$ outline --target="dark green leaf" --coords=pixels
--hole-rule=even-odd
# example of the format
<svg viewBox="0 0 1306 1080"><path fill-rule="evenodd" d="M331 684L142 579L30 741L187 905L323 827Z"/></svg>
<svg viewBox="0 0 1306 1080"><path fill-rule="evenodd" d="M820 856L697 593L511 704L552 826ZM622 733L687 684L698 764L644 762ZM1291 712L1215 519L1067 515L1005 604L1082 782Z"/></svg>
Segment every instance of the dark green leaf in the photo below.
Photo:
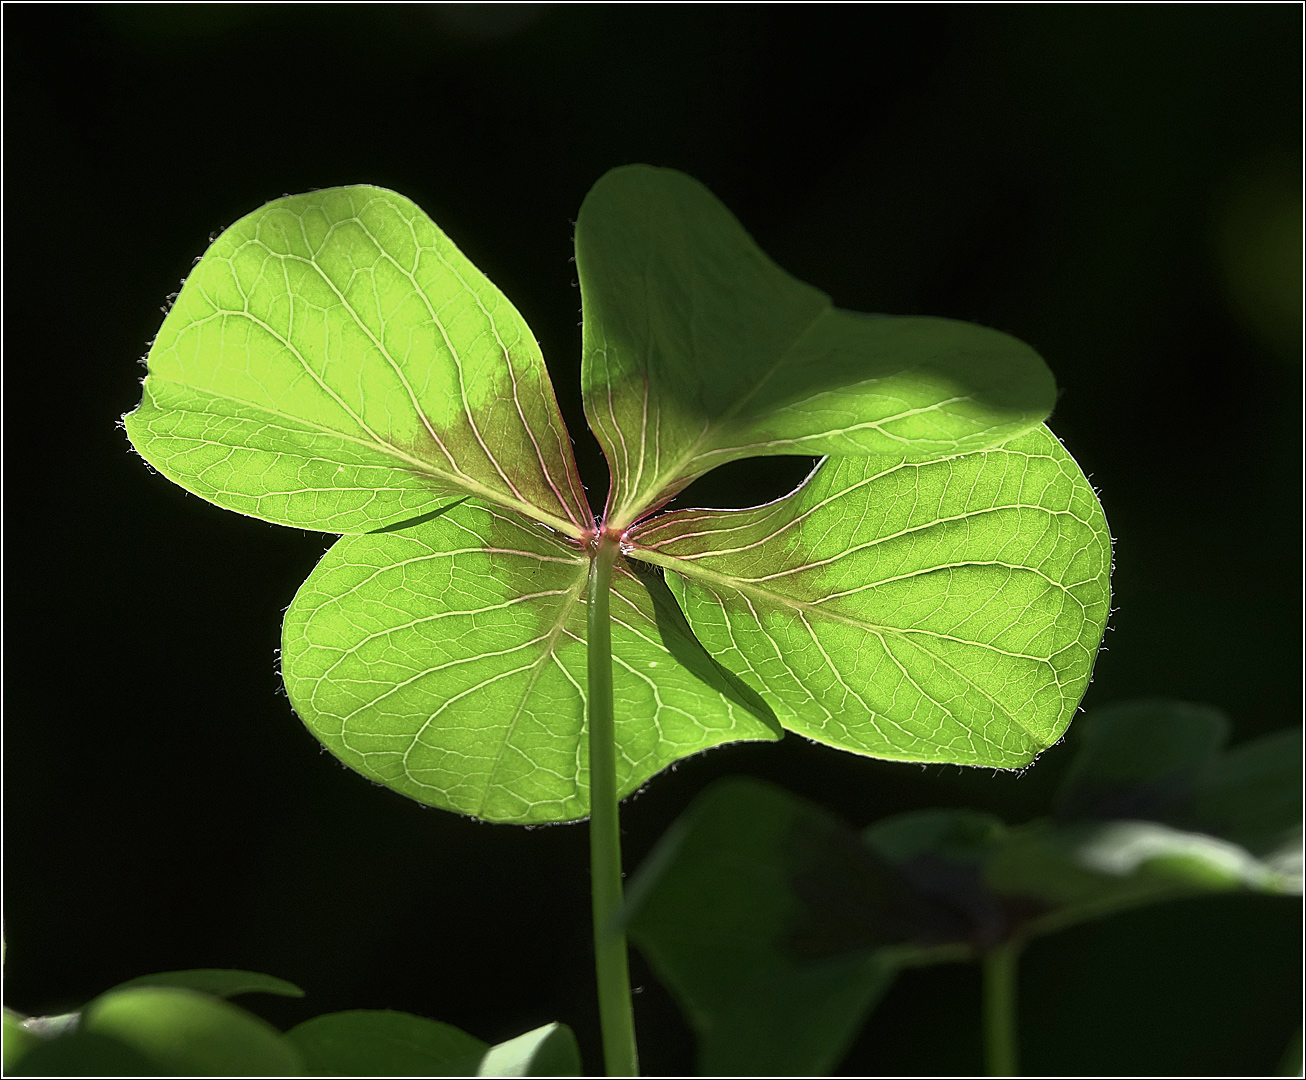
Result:
<svg viewBox="0 0 1306 1080"><path fill-rule="evenodd" d="M1282 867L1257 859L1238 845L1201 833L1186 832L1157 822L1120 821L1057 826L1040 822L1012 831L1009 841L988 862L985 879L996 894L1026 903L1029 917L1020 932L1030 935L1051 932L1073 924L1146 904L1234 889L1280 894L1300 892L1300 876L1282 872Z"/></svg>
<svg viewBox="0 0 1306 1080"><path fill-rule="evenodd" d="M353 1010L320 1015L291 1029L284 1037L301 1053L308 1075L335 1076L474 1076L488 1045L453 1026L406 1013L386 1010Z"/></svg>
<svg viewBox="0 0 1306 1080"><path fill-rule="evenodd" d="M997 945L1018 930L1026 912L993 892L985 878L986 863L1009 841L1008 829L993 816L964 809L936 809L896 815L869 827L861 834L864 845L892 865L900 877L914 887L918 907L928 898L932 904L942 906L955 914L954 939L981 949Z"/></svg>
<svg viewBox="0 0 1306 1080"><path fill-rule="evenodd" d="M813 1075L827 1073L843 1053L869 1009L889 985L898 966L921 955L924 948L952 942L965 929L951 910L918 895L842 826L820 810L772 786L749 780L730 780L709 787L669 831L631 883L628 904L630 933L661 979L676 993L699 1036L699 1067L704 1075Z"/></svg>
<svg viewBox="0 0 1306 1080"><path fill-rule="evenodd" d="M1078 728L1079 750L1058 794L1057 813L1062 821L1128 819L1167 820L1173 809L1191 794L1194 783L1227 739L1229 723L1222 713L1211 707L1156 699L1139 701L1094 710Z"/></svg>
<svg viewBox="0 0 1306 1080"><path fill-rule="evenodd" d="M3 1072L8 1075L12 1075L22 1057L44 1041L37 1033L23 1025L21 1016L6 1007L3 1011Z"/></svg>
<svg viewBox="0 0 1306 1080"><path fill-rule="evenodd" d="M1199 778L1186 811L1192 826L1244 846L1258 856L1295 850L1300 861L1303 810L1302 795L1302 728L1295 728L1269 735L1241 745L1219 756Z"/></svg>
<svg viewBox="0 0 1306 1080"><path fill-rule="evenodd" d="M8 1063L9 1048L6 1044L5 1075L61 1077L215 1075L198 1073L180 1073L161 1066L149 1057L123 1042L108 1036L91 1032L78 1032L63 1037L43 1042L29 1050L13 1068Z"/></svg>
<svg viewBox="0 0 1306 1080"><path fill-rule="evenodd" d="M1013 828L975 811L942 809L898 815L873 824L860 838L808 802L753 780L723 781L705 791L670 829L632 881L627 917L633 939L678 999L699 1035L700 1065L704 1073L734 1075L828 1072L898 967L975 957L987 949L1146 904L1231 890L1290 895L1301 890L1300 844L1261 856L1227 839L1147 820L1037 821ZM1209 756L1225 729L1215 711L1151 702L1109 709L1088 719L1084 753L1065 790L1071 794L1109 790L1112 798L1081 803L1102 811L1115 807L1132 814L1142 804L1125 780L1154 791L1157 779L1201 771L1192 806L1205 805L1258 836L1282 835L1300 806L1287 796L1290 769L1272 763L1297 749L1293 732L1261 740L1212 763ZM1164 800L1166 812L1189 813L1191 804ZM1253 791L1259 777L1270 793ZM1127 746L1146 759L1130 760Z"/></svg>

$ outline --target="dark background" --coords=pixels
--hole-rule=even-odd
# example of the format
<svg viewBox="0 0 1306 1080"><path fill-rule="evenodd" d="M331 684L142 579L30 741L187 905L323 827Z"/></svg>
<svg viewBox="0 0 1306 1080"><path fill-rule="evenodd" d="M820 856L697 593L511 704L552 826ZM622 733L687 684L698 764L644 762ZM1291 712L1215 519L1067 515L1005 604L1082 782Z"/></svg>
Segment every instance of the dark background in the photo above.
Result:
<svg viewBox="0 0 1306 1080"><path fill-rule="evenodd" d="M413 197L512 299L541 339L593 498L606 480L578 402L579 300L569 259L572 222L587 188L606 168L636 161L681 168L711 186L779 263L852 309L962 317L1016 334L1043 353L1063 390L1051 425L1098 487L1117 543L1112 625L1085 706L1156 694L1221 706L1241 740L1301 722L1301 430L1300 282L1301 8L1285 6L173 6L5 5L5 853L6 1003L25 1011L58 1011L134 974L197 966L250 967L299 982L306 1000L247 999L280 1026L334 1008L404 1008L496 1041L555 1018L576 1028L591 1070L599 1062L589 945L586 829L488 826L416 805L338 766L292 716L275 669L281 613L330 540L219 511L148 471L117 425L139 398L138 365L172 292L213 233L276 196L344 183L379 183ZM1289 900L1225 897L1135 912L1036 943L1022 970L1022 1041L1030 1074L1257 1074L1273 1069L1299 1022L1300 908ZM667 824L712 777L741 772L771 778L862 825L893 812L936 805L975 806L1020 822L1041 812L1069 752L1061 745L1023 775L867 761L790 738L779 745L721 748L655 780L623 809L627 866L636 867ZM903 977L844 1063L848 1074L970 1074L981 1068L975 968L942 966ZM689 1070L693 1042L673 1003L636 958L636 1012L647 1073ZM700 481L692 501L744 503L780 494L807 463L753 461Z"/></svg>

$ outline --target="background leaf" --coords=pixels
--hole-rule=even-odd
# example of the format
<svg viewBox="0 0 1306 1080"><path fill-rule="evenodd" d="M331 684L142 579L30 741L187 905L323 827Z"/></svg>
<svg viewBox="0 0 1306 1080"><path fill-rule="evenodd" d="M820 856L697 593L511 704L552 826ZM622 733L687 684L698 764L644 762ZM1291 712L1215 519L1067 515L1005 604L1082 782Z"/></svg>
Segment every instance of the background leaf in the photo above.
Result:
<svg viewBox="0 0 1306 1080"><path fill-rule="evenodd" d="M5 1075L24 1076L64 1076L75 1077L98 1076L162 1076L175 1074L120 1040L91 1032L76 1032L32 1047L11 1067L6 1060Z"/></svg>
<svg viewBox="0 0 1306 1080"><path fill-rule="evenodd" d="M21 1016L6 1007L3 1011L3 1034L2 1047L4 1072L12 1073L21 1058L43 1041L38 1034L23 1026Z"/></svg>
<svg viewBox="0 0 1306 1080"><path fill-rule="evenodd" d="M1277 857L1279 853L1296 851L1299 872L1302 842L1302 729L1297 727L1248 741L1210 761L1198 779L1183 815L1190 826L1226 838L1261 856Z"/></svg>
<svg viewBox="0 0 1306 1080"><path fill-rule="evenodd" d="M259 1076L300 1075L301 1063L297 1051L267 1022L227 1002L202 993L173 987L138 987L108 992L87 1005L79 1031L115 1039L149 1059L167 1076Z"/></svg>
<svg viewBox="0 0 1306 1080"><path fill-rule="evenodd" d="M622 529L714 466L742 457L791 454L894 454L921 460L985 449L1025 432L1048 417L1056 394L1051 374L1031 348L1000 332L945 319L870 317L834 309L826 295L786 274L765 255L728 210L699 182L672 170L629 165L606 173L587 194L576 225L576 258L584 311L582 380L587 417L605 451L613 479L606 520Z"/></svg>
<svg viewBox="0 0 1306 1080"><path fill-rule="evenodd" d="M301 1054L308 1075L337 1076L474 1076L488 1045L453 1026L403 1012L387 1010L352 1010L321 1015L299 1024L284 1036Z"/></svg>
<svg viewBox="0 0 1306 1080"><path fill-rule="evenodd" d="M1057 816L1064 821L1142 818L1166 821L1178 802L1191 795L1194 783L1227 739L1229 726L1225 716L1213 707L1158 700L1143 700L1094 710L1090 722L1083 725L1078 737L1078 753L1061 786L1057 803Z"/></svg>
<svg viewBox="0 0 1306 1080"><path fill-rule="evenodd" d="M1299 875L1302 840L1301 728L1287 729L1221 752L1230 728L1227 716L1208 706L1157 699L1127 703L1093 711L1078 735L1080 750L1058 793L1057 816L1062 821L1139 818L1162 822L1185 830L1207 833L1240 846L1256 856L1284 861L1285 872L1294 865Z"/></svg>
<svg viewBox="0 0 1306 1080"><path fill-rule="evenodd" d="M474 494L576 536L592 522L538 344L517 311L412 201L382 188L355 185L279 199L237 221L212 244L183 286L150 351L142 403L125 421L136 450L169 479L221 506L278 523L332 532L363 532L425 513L449 495Z"/></svg>
<svg viewBox="0 0 1306 1080"><path fill-rule="evenodd" d="M303 721L345 764L419 801L489 820L521 823L574 820L588 815L587 741L584 732L586 670L584 593L589 563L577 547L498 509L468 502L429 522L398 532L342 539L306 580L287 613L283 633L283 672L291 700ZM777 738L777 733L749 709L686 670L664 646L648 592L628 570L614 576L612 604L619 788L623 796L680 757L727 741Z"/></svg>
<svg viewBox="0 0 1306 1080"><path fill-rule="evenodd" d="M675 993L699 1038L698 1070L703 1075L818 1075L830 1073L872 1006L891 982L898 964L873 946L940 943L965 932L960 921L927 902L913 906L913 895L866 852L846 828L813 805L759 780L723 780L704 791L661 841L631 882L627 901L630 935L660 978Z"/></svg>
<svg viewBox="0 0 1306 1080"><path fill-rule="evenodd" d="M484 1077L546 1076L582 1076L582 1068L579 1050L573 1031L564 1024L550 1023L490 1048L482 1059L476 1075Z"/></svg>
<svg viewBox="0 0 1306 1080"><path fill-rule="evenodd" d="M1294 872L1221 837L1182 830L1159 821L1110 819L1063 823L1051 818L1009 828L993 816L963 809L934 809L890 816L859 835L808 801L753 779L720 781L697 797L636 873L627 897L631 936L681 1005L698 1035L701 1071L712 1075L828 1074L896 973L904 967L975 958L993 945L1045 935L1085 921L1164 901L1238 891L1281 896L1300 891L1300 858ZM1105 749L1132 729L1155 763L1135 768L1140 791L1171 771L1183 748L1210 744L1214 711L1181 703L1150 701L1117 706L1089 716L1068 791L1112 759ZM1281 792L1263 796L1245 788L1249 804L1281 805ZM1114 805L1129 811L1143 803L1118 786ZM1238 762L1261 758L1255 743L1226 756ZM1207 762L1208 775L1221 775L1217 762ZM1149 726L1162 733L1148 741Z"/></svg>
<svg viewBox="0 0 1306 1080"><path fill-rule="evenodd" d="M136 987L175 987L198 991L218 997L227 998L248 993L265 993L298 998L304 996L304 991L288 981L260 973L233 969L193 969L140 976L117 985L109 992Z"/></svg>
<svg viewBox="0 0 1306 1080"><path fill-rule="evenodd" d="M687 510L670 513L632 531L633 555L673 570L667 578L698 638L719 661L762 689L786 728L837 748L884 758L1012 767L1026 764L1063 734L1087 686L1109 607L1110 540L1100 506L1088 482L1055 438L1044 427L992 451L923 464L848 458L827 460L794 494L763 507L738 511Z"/></svg>

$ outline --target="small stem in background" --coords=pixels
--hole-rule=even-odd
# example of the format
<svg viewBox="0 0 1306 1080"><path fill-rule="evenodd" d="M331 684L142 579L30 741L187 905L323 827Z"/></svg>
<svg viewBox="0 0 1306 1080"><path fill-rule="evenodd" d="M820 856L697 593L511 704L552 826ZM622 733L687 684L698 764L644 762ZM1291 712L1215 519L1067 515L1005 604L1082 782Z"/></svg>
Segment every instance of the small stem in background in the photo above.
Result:
<svg viewBox="0 0 1306 1080"><path fill-rule="evenodd" d="M620 550L618 539L603 533L598 538L590 569L587 597L587 621L591 870L596 971L606 1070L609 1076L639 1076L625 934L620 922L623 899L622 872L617 791L609 597L612 569Z"/></svg>
<svg viewBox="0 0 1306 1080"><path fill-rule="evenodd" d="M1017 992L1017 969L1021 945L1017 940L998 946L985 954L983 962L983 1015L986 1071L989 1076L1018 1077Z"/></svg>

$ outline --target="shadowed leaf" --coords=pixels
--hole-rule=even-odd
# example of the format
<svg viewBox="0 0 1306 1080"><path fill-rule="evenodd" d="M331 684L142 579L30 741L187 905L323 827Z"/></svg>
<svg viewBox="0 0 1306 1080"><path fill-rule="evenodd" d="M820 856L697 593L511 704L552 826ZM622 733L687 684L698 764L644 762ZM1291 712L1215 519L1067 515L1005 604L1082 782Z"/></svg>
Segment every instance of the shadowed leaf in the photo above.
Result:
<svg viewBox="0 0 1306 1080"><path fill-rule="evenodd" d="M894 455L923 460L987 449L1032 429L1050 413L1056 393L1050 372L1031 348L999 332L946 319L869 317L833 308L827 295L785 273L765 255L728 210L700 184L672 170L635 165L612 170L597 182L582 204L576 227L576 259L583 304L583 386L587 416L607 456L613 480L606 520L623 529L716 465L747 456L797 454Z"/></svg>
<svg viewBox="0 0 1306 1080"><path fill-rule="evenodd" d="M307 1074L323 1076L472 1076L486 1051L487 1044L453 1026L403 1012L387 1010L352 1010L321 1015L304 1022L287 1032L285 1038L302 1056Z"/></svg>
<svg viewBox="0 0 1306 1080"><path fill-rule="evenodd" d="M778 738L784 733L772 709L759 694L710 655L694 635L673 595L667 587L661 568L632 560L625 565L645 586L652 600L656 623L663 644L682 666L708 685L719 691L728 699L746 709L773 730Z"/></svg>
<svg viewBox="0 0 1306 1080"><path fill-rule="evenodd" d="M874 823L860 837L812 804L756 780L721 780L701 794L664 836L631 882L627 917L633 939L680 1003L699 1036L700 1069L711 1075L797 1075L829 1073L898 969L910 965L976 958L989 949L1146 904L1234 890L1290 895L1301 890L1300 842L1293 863L1283 846L1264 858L1233 840L1146 820L1036 821L1015 828L971 810L939 809L902 814ZM1142 789L1196 761L1212 794L1211 811L1260 836L1283 832L1292 812L1286 776L1293 771L1300 790L1300 759L1274 769L1270 758L1299 745L1300 732L1279 733L1211 761L1202 759L1225 727L1215 710L1154 700L1102 710L1088 717L1081 753L1067 781L1071 793L1095 775L1112 777L1113 805L1131 810L1144 804L1117 783L1126 771ZM1141 760L1130 762L1122 751L1133 728ZM1260 776L1269 795L1253 789Z"/></svg>
<svg viewBox="0 0 1306 1080"><path fill-rule="evenodd" d="M1095 710L1090 721L1079 728L1079 751L1062 784L1057 801L1057 816L1064 821L1148 818L1164 821L1175 806L1190 795L1197 778L1228 738L1229 723L1222 713L1212 707L1159 700L1144 700Z"/></svg>
<svg viewBox="0 0 1306 1080"><path fill-rule="evenodd" d="M699 1072L704 1075L822 1075L832 1069L902 961L965 930L950 911L914 894L913 889L831 816L771 785L743 779L722 781L707 789L665 835L631 882L627 906L631 937L681 1003L699 1036Z"/></svg>

